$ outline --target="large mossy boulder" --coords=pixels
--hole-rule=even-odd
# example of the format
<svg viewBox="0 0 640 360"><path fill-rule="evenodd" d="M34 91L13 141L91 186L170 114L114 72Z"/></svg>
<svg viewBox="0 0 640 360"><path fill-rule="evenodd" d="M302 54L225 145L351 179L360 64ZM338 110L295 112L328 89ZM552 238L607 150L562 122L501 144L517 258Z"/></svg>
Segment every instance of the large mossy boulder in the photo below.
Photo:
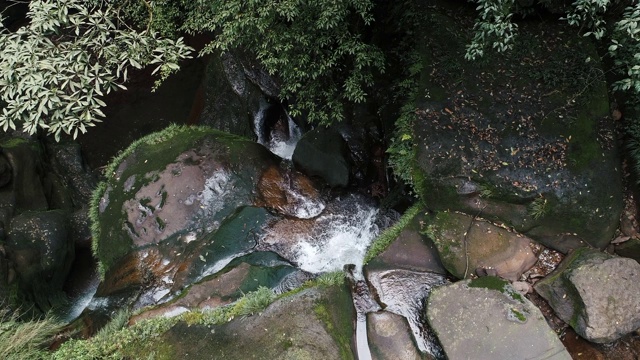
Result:
<svg viewBox="0 0 640 360"><path fill-rule="evenodd" d="M166 354L164 358L178 359L182 358L199 359L354 359L351 343L354 329L355 312L346 286L333 286L328 288L314 288L276 301L259 314L248 317L239 317L225 324L210 326L194 324L190 326L184 322L180 322L159 338L149 344L150 349L156 345Z"/></svg>
<svg viewBox="0 0 640 360"><path fill-rule="evenodd" d="M504 280L490 276L471 280L465 280L437 288L433 290L426 305L426 312L428 320L449 359L535 359L569 360L571 357L555 333L548 325L539 309L515 290Z"/></svg>
<svg viewBox="0 0 640 360"><path fill-rule="evenodd" d="M456 210L503 222L547 246L564 252L587 243L601 249L609 243L617 226L622 207L620 171L606 85L598 56L593 45L575 31L556 22L522 23L513 50L503 54L487 53L484 58L473 63L464 60L465 47L471 34L472 13L449 14L446 10L435 8L430 14L428 24L419 39L423 70L414 102L415 116L411 130L400 137L414 142L412 158L405 162L413 165L413 181L418 194L432 210Z"/></svg>
<svg viewBox="0 0 640 360"><path fill-rule="evenodd" d="M98 291L97 297L144 288L138 299L139 306L165 301L181 291L184 287L219 271L234 258L253 251L261 229L265 223L274 217L265 208L254 206L259 195L257 189L262 172L277 166L279 160L264 147L251 141L208 128L191 128L175 126L137 141L118 158L107 171L107 180L98 188L92 207L94 251L105 279Z"/></svg>
<svg viewBox="0 0 640 360"><path fill-rule="evenodd" d="M581 336L590 341L600 343L608 343L640 328L640 268L640 264L632 259L614 256L587 248L581 248L566 257L555 271L535 285L535 289L551 306L559 317L567 323Z"/></svg>

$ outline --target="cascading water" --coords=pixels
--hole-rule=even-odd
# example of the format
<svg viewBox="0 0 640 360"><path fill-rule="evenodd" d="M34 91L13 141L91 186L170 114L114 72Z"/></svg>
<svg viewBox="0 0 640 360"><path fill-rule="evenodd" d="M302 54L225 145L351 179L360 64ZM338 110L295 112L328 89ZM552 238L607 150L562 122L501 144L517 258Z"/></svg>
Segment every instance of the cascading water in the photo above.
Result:
<svg viewBox="0 0 640 360"><path fill-rule="evenodd" d="M424 312L425 301L433 288L448 283L443 275L435 273L417 272L406 270L387 270L389 271L374 272L368 276L372 286L376 289L380 302L386 305L385 310L402 316L406 318L412 331L419 349L423 352L428 353L438 359L444 358L444 353L437 341L436 336L426 324L424 317Z"/></svg>
<svg viewBox="0 0 640 360"><path fill-rule="evenodd" d="M272 105L263 98L260 102L260 107L254 118L254 129L257 136L257 142L269 149L273 153L286 160L291 160L295 148L302 135L301 130L284 109L274 107L281 107L281 105ZM267 123L271 123L277 125L272 128L267 128ZM270 119L270 117L275 117L275 119Z"/></svg>
<svg viewBox="0 0 640 360"><path fill-rule="evenodd" d="M352 194L341 198L337 198L328 203L322 214L314 219L287 219L267 229L259 242L259 248L276 252L303 270L315 274L341 270L345 264L355 264L354 274L358 279L362 279L361 268L366 251L371 243L379 234L381 230L379 210L364 197L359 195Z"/></svg>

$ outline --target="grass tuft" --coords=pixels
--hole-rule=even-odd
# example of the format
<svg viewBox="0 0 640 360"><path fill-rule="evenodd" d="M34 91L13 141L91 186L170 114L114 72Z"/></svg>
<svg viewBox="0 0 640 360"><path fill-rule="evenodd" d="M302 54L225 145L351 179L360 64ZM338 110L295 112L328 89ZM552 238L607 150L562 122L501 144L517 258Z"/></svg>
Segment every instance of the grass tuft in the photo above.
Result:
<svg viewBox="0 0 640 360"><path fill-rule="evenodd" d="M33 359L35 360L48 358L45 348L52 340L54 335L60 330L61 326L58 322L51 318L46 318L41 320L21 321L17 312L10 313L7 309L0 309L0 359L15 360Z"/></svg>
<svg viewBox="0 0 640 360"><path fill-rule="evenodd" d="M364 260L365 265L374 258L386 250L391 243L396 240L396 239L402 231L423 208L422 203L418 202L409 208L394 225L384 231L372 244L367 251Z"/></svg>

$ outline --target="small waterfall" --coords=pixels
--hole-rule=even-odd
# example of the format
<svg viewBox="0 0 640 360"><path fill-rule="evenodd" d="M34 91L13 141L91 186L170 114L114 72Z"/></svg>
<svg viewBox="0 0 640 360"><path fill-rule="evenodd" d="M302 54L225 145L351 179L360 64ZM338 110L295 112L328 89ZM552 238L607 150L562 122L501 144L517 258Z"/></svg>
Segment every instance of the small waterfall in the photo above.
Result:
<svg viewBox="0 0 640 360"><path fill-rule="evenodd" d="M78 317L91 302L96 292L100 282L100 278L98 274L94 273L86 287L75 297L71 299L71 305L58 315L62 322L69 323Z"/></svg>
<svg viewBox="0 0 640 360"><path fill-rule="evenodd" d="M254 128L257 138L257 142L269 149L273 153L286 160L291 160L293 153L298 142L302 135L302 131L280 104L275 105L271 104L264 98L260 102L260 107L254 118Z"/></svg>

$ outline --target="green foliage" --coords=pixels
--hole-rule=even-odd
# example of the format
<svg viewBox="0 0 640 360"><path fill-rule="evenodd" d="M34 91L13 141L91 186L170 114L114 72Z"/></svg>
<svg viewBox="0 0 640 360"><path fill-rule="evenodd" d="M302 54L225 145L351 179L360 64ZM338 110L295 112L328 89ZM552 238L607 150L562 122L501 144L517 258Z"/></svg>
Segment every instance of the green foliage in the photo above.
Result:
<svg viewBox="0 0 640 360"><path fill-rule="evenodd" d="M345 273L342 271L335 271L333 272L325 273L321 275L317 278L311 282L314 286L327 287L331 286L335 286L344 284L345 277ZM309 286L309 284L306 285Z"/></svg>
<svg viewBox="0 0 640 360"><path fill-rule="evenodd" d="M272 290L261 285L256 291L248 293L235 303L231 311L234 316L243 316L252 315L258 313L264 309L276 299L276 296Z"/></svg>
<svg viewBox="0 0 640 360"><path fill-rule="evenodd" d="M384 231L372 244L367 251L363 262L366 264L387 249L392 242L395 241L402 231L423 208L423 203L418 202L405 211L405 212L397 222L392 226Z"/></svg>
<svg viewBox="0 0 640 360"><path fill-rule="evenodd" d="M47 358L45 348L51 341L55 333L60 330L60 325L55 320L48 318L40 320L24 321L20 320L17 312L10 313L7 309L0 309L0 358L8 360L15 360L32 359L34 360Z"/></svg>
<svg viewBox="0 0 640 360"><path fill-rule="evenodd" d="M472 42L467 46L465 58L469 60L474 60L482 57L486 49L490 48L499 52L503 52L512 49L518 25L511 22L514 8L514 0L475 0L479 3L476 9L479 11L479 16L474 26L475 33Z"/></svg>
<svg viewBox="0 0 640 360"><path fill-rule="evenodd" d="M190 12L182 29L192 32L202 32L215 31L216 39L203 50L203 54L238 49L251 52L271 75L275 76L281 85L280 97L291 104L291 114L295 116L305 113L311 122L327 124L344 119L344 103L361 103L367 95L366 89L373 84L373 74L384 70L384 58L382 52L376 47L366 43L362 38L362 32L374 21L371 12L374 3L369 0L340 0L328 2L322 0L300 1L275 1L267 0L245 1L240 0L226 1L215 0L206 2L202 1L188 5Z"/></svg>
<svg viewBox="0 0 640 360"><path fill-rule="evenodd" d="M401 179L413 188L415 188L415 182L413 176L414 153L413 128L413 124L416 118L415 110L415 106L413 102L409 102L401 108L399 117L396 121L394 134L387 152L389 155L389 164L394 171L395 176Z"/></svg>
<svg viewBox="0 0 640 360"><path fill-rule="evenodd" d="M528 212L533 218L537 220L541 218L548 213L549 210L548 201L541 196L531 202L528 207Z"/></svg>
<svg viewBox="0 0 640 360"><path fill-rule="evenodd" d="M25 132L33 135L39 129L45 130L59 140L62 133L77 135L85 132L103 118L104 96L114 90L124 89L130 68L140 69L148 65L156 66L154 73L159 72L161 79L165 79L170 73L179 69L178 61L190 56L191 49L180 39L174 40L162 38L152 31L133 31L120 22L117 10L107 2L78 0L58 1L35 0L30 2L27 16L30 22L13 33L0 27L0 95L0 102L4 104L0 118L0 125L4 130L15 129L19 123Z"/></svg>

